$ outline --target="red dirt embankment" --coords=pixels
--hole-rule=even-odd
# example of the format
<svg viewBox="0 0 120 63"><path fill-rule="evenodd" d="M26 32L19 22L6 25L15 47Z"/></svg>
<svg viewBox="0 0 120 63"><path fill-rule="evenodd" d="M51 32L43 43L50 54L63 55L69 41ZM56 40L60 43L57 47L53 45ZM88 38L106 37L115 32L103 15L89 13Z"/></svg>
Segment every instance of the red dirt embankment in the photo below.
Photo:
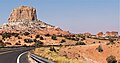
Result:
<svg viewBox="0 0 120 63"><path fill-rule="evenodd" d="M100 45L100 44L95 44L91 45L87 45L81 46L76 46L62 47L60 50L59 54L63 56L65 56L69 58L73 58L82 59L86 60L87 62L94 63L107 63L106 60L107 57L111 55L115 56L117 60L120 60L120 45L119 44L115 45L111 45L101 44L101 47L102 47L103 51L104 52L97 52L99 51L95 49Z"/></svg>

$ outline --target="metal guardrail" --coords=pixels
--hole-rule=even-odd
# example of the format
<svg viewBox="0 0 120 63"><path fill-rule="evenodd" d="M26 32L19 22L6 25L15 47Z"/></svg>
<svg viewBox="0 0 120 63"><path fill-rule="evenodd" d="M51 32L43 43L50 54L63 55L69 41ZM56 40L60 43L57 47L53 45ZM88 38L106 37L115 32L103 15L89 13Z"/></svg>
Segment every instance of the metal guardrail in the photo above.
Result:
<svg viewBox="0 0 120 63"><path fill-rule="evenodd" d="M30 57L34 60L39 63L56 63L49 60L45 59L34 54L30 54Z"/></svg>

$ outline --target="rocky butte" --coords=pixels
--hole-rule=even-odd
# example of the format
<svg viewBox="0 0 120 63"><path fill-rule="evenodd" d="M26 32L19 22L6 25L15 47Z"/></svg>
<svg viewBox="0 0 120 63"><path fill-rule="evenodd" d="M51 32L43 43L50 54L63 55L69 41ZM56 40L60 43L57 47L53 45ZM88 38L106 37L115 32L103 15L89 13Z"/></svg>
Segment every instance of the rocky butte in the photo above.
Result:
<svg viewBox="0 0 120 63"><path fill-rule="evenodd" d="M19 7L14 9L10 15L10 17L8 19L9 22L24 21L33 21L37 20L36 9L32 7L25 6L21 6Z"/></svg>
<svg viewBox="0 0 120 63"><path fill-rule="evenodd" d="M41 34L69 34L69 32L65 31L64 31L61 29L57 27L46 23L42 21L37 19L36 9L32 7L25 6L22 6L18 7L14 9L13 10L10 15L8 19L8 23L5 24L0 27L0 31L5 32L19 32L17 33L22 32L27 32Z"/></svg>

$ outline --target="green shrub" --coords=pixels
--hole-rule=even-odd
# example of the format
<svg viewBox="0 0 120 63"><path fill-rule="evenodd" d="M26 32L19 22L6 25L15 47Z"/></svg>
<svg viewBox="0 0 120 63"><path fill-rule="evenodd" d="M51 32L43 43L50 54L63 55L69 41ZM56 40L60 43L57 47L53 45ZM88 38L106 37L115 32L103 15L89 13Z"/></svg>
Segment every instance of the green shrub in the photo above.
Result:
<svg viewBox="0 0 120 63"><path fill-rule="evenodd" d="M116 43L112 41L109 42L105 45L109 45L112 44L112 45Z"/></svg>
<svg viewBox="0 0 120 63"><path fill-rule="evenodd" d="M18 37L19 33L12 33L11 32L12 36Z"/></svg>
<svg viewBox="0 0 120 63"><path fill-rule="evenodd" d="M64 35L63 37L67 39L71 36L68 35Z"/></svg>
<svg viewBox="0 0 120 63"><path fill-rule="evenodd" d="M36 35L35 38L39 38L40 36L41 35Z"/></svg>
<svg viewBox="0 0 120 63"><path fill-rule="evenodd" d="M81 40L86 40L85 36L80 37L83 39Z"/></svg>
<svg viewBox="0 0 120 63"><path fill-rule="evenodd" d="M32 40L35 42L38 40L34 39Z"/></svg>
<svg viewBox="0 0 120 63"><path fill-rule="evenodd" d="M51 46L49 50L52 51L56 52L56 48L55 50L54 46Z"/></svg>
<svg viewBox="0 0 120 63"><path fill-rule="evenodd" d="M110 42L105 45L108 45L113 44L111 45L115 44L114 40L110 38L109 41Z"/></svg>
<svg viewBox="0 0 120 63"><path fill-rule="evenodd" d="M61 42L62 43L66 42L66 40L64 39L62 39Z"/></svg>
<svg viewBox="0 0 120 63"><path fill-rule="evenodd" d="M95 42L92 43L95 44Z"/></svg>
<svg viewBox="0 0 120 63"><path fill-rule="evenodd" d="M56 40L57 40L57 39L56 35L52 35L51 39Z"/></svg>
<svg viewBox="0 0 120 63"><path fill-rule="evenodd" d="M20 43L16 43L15 45L22 45Z"/></svg>
<svg viewBox="0 0 120 63"><path fill-rule="evenodd" d="M112 56L112 55L106 58L107 63L117 63L117 61L115 57L116 56Z"/></svg>
<svg viewBox="0 0 120 63"><path fill-rule="evenodd" d="M28 32L22 33L26 36L30 34L29 32Z"/></svg>
<svg viewBox="0 0 120 63"><path fill-rule="evenodd" d="M34 46L37 47L38 47L44 44L44 43L38 40L35 40L35 42Z"/></svg>
<svg viewBox="0 0 120 63"><path fill-rule="evenodd" d="M100 40L99 43L101 43Z"/></svg>
<svg viewBox="0 0 120 63"><path fill-rule="evenodd" d="M22 39L22 37L18 36L18 39Z"/></svg>
<svg viewBox="0 0 120 63"><path fill-rule="evenodd" d="M83 42L78 42L74 45L87 45Z"/></svg>
<svg viewBox="0 0 120 63"><path fill-rule="evenodd" d="M29 43L31 43L35 40L29 39L24 39L24 42Z"/></svg>
<svg viewBox="0 0 120 63"><path fill-rule="evenodd" d="M41 36L40 35L40 40L44 40L45 39Z"/></svg>
<svg viewBox="0 0 120 63"><path fill-rule="evenodd" d="M50 37L48 36L52 36L49 34L45 34L45 36Z"/></svg>
<svg viewBox="0 0 120 63"><path fill-rule="evenodd" d="M97 52L103 52L103 50L101 46L99 44L98 48L95 49L99 51Z"/></svg>
<svg viewBox="0 0 120 63"><path fill-rule="evenodd" d="M11 37L11 33L6 32L2 34L2 38L4 39L5 38L10 38Z"/></svg>

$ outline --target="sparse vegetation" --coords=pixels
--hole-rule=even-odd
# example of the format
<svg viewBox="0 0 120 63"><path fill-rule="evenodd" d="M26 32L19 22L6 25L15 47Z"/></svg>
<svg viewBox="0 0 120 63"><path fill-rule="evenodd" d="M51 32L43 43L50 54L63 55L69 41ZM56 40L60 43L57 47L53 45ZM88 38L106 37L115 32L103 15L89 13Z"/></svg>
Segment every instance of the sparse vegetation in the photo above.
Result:
<svg viewBox="0 0 120 63"><path fill-rule="evenodd" d="M79 41L79 38L77 37L74 36L76 35L64 35L64 38L70 40Z"/></svg>
<svg viewBox="0 0 120 63"><path fill-rule="evenodd" d="M44 43L38 40L34 40L35 42L34 46L37 47L38 47L44 44Z"/></svg>
<svg viewBox="0 0 120 63"><path fill-rule="evenodd" d="M62 39L61 42L62 43L66 42L66 40L64 39Z"/></svg>
<svg viewBox="0 0 120 63"><path fill-rule="evenodd" d="M22 37L18 36L18 39L22 39Z"/></svg>
<svg viewBox="0 0 120 63"><path fill-rule="evenodd" d="M12 36L18 37L19 33L11 33Z"/></svg>
<svg viewBox="0 0 120 63"><path fill-rule="evenodd" d="M56 40L57 40L57 39L56 35L52 35L51 38L51 39Z"/></svg>
<svg viewBox="0 0 120 63"><path fill-rule="evenodd" d="M31 52L40 56L47 59L52 61L56 63L85 63L85 62L81 60L68 58L64 56L61 56L57 53L53 51L48 50L51 48L37 48L33 51L31 51ZM56 49L58 49L57 47ZM58 50L57 52L59 52Z"/></svg>
<svg viewBox="0 0 120 63"><path fill-rule="evenodd" d="M96 50L98 50L98 52L103 52L102 46L100 44L97 49L96 47Z"/></svg>
<svg viewBox="0 0 120 63"><path fill-rule="evenodd" d="M84 37L86 36L81 36L82 40L81 38L82 41L87 39Z"/></svg>
<svg viewBox="0 0 120 63"><path fill-rule="evenodd" d="M33 41L33 39L24 39L24 42L28 43L32 43Z"/></svg>
<svg viewBox="0 0 120 63"><path fill-rule="evenodd" d="M44 40L45 39L41 36L40 35L40 40Z"/></svg>
<svg viewBox="0 0 120 63"><path fill-rule="evenodd" d="M115 44L114 40L113 39L109 39L109 42L105 45L108 45L113 44L111 45Z"/></svg>
<svg viewBox="0 0 120 63"><path fill-rule="evenodd" d="M56 52L56 48L55 50L54 46L51 46L49 50L52 51Z"/></svg>
<svg viewBox="0 0 120 63"><path fill-rule="evenodd" d="M15 45L22 45L19 43L15 43Z"/></svg>
<svg viewBox="0 0 120 63"><path fill-rule="evenodd" d="M106 58L107 63L117 63L117 61L115 57L116 56L112 56L112 55Z"/></svg>
<svg viewBox="0 0 120 63"><path fill-rule="evenodd" d="M2 34L2 38L4 39L5 38L10 38L11 37L11 33L6 32Z"/></svg>
<svg viewBox="0 0 120 63"><path fill-rule="evenodd" d="M39 38L40 36L41 35L36 35L35 38Z"/></svg>
<svg viewBox="0 0 120 63"><path fill-rule="evenodd" d="M26 36L30 34L29 32L28 32L22 33Z"/></svg>
<svg viewBox="0 0 120 63"><path fill-rule="evenodd" d="M46 37L52 36L49 34L45 34Z"/></svg>
<svg viewBox="0 0 120 63"><path fill-rule="evenodd" d="M85 43L80 41L81 42L78 42L74 45L87 45Z"/></svg>
<svg viewBox="0 0 120 63"><path fill-rule="evenodd" d="M95 44L95 42L92 43Z"/></svg>

